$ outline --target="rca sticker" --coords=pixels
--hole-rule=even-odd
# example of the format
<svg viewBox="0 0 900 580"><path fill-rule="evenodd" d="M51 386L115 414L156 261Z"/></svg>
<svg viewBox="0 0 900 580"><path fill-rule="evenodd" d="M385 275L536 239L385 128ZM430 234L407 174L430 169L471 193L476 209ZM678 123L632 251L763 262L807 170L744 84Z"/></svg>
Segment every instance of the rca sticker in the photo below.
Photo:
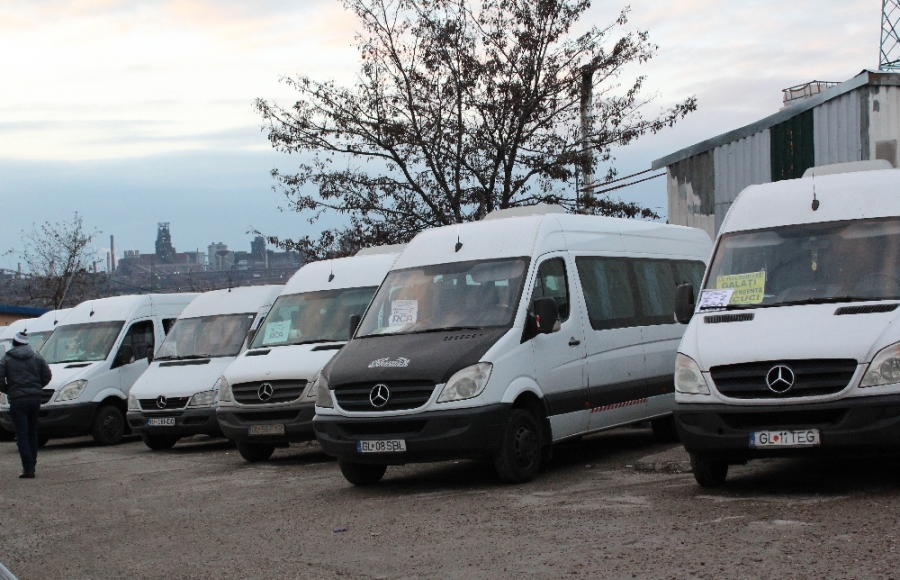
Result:
<svg viewBox="0 0 900 580"><path fill-rule="evenodd" d="M290 330L291 321L289 320L283 321L271 322L265 326L264 344L273 344L286 342L288 338L288 334Z"/></svg>
<svg viewBox="0 0 900 580"><path fill-rule="evenodd" d="M766 271L759 271L750 273L722 276L718 276L716 280L716 285L717 289L729 289L733 290L729 302L730 305L738 305L757 304L761 303L764 297L764 293L766 277Z"/></svg>
<svg viewBox="0 0 900 580"><path fill-rule="evenodd" d="M418 300L413 299L411 300L396 300L392 301L391 312L389 322L389 327L402 326L410 324L414 324L417 320L418 304Z"/></svg>

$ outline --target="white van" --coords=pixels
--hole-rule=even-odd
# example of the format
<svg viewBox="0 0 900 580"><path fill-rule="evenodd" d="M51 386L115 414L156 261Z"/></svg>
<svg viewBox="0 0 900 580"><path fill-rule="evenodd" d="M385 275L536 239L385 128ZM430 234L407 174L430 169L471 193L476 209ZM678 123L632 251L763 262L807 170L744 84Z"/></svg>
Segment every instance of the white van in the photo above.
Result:
<svg viewBox="0 0 900 580"><path fill-rule="evenodd" d="M844 453L856 455L900 450L900 201L900 172L894 169L827 175L835 168L816 168L817 176L752 186L738 196L724 220L696 308L679 349L676 365L676 421L681 438L691 457L695 478L702 487L723 484L730 465L756 458ZM678 289L677 316L684 321L693 315L691 290Z"/></svg>
<svg viewBox="0 0 900 580"><path fill-rule="evenodd" d="M314 392L306 388L313 376L348 340L352 318L362 314L397 255L399 248L388 246L365 250L353 257L316 262L305 265L288 281L253 340L250 349L234 361L225 371L219 382L219 402L216 412L220 427L227 438L235 441L242 456L248 461L261 461L269 458L277 446L314 439L311 422L314 414Z"/></svg>
<svg viewBox="0 0 900 580"><path fill-rule="evenodd" d="M12 348L12 340L15 335L23 330L25 330L29 323L36 319L21 319L14 321L4 328L0 334L0 353L4 353Z"/></svg>
<svg viewBox="0 0 900 580"><path fill-rule="evenodd" d="M129 395L127 420L133 432L140 434L145 444L152 450L170 449L181 437L201 434L216 436L221 434L215 414L216 394L215 384L226 368L246 348L249 338L282 290L280 285L231 288L203 293L193 300L170 329L154 360L133 386Z"/></svg>
<svg viewBox="0 0 900 580"><path fill-rule="evenodd" d="M184 293L113 297L87 301L73 308L59 324L39 352L49 363L53 377L51 382L44 390L39 422L39 434L42 445L50 438L86 435L90 434L100 445L118 444L125 431L126 400L130 388L148 366L166 332L181 312L197 295ZM0 413L0 424L4 429L13 430L7 406Z"/></svg>
<svg viewBox="0 0 900 580"><path fill-rule="evenodd" d="M338 458L343 475L356 486L376 483L389 465L461 457L492 457L499 476L508 482L532 480L554 443L611 427L652 419L658 431L672 433L673 382L672 363L684 327L673 322L675 283L700 281L712 243L702 230L639 221L554 213L555 207L544 207L496 211L483 221L432 229L418 234L400 256L374 298L354 337L318 375L314 429L324 451Z"/></svg>
<svg viewBox="0 0 900 580"><path fill-rule="evenodd" d="M71 309L62 309L60 310L51 310L36 318L20 320L15 322L8 327L10 331L0 334L0 346L3 352L11 348L13 336L20 332L25 332L29 338L29 346L38 353L45 342L62 319L69 313Z"/></svg>

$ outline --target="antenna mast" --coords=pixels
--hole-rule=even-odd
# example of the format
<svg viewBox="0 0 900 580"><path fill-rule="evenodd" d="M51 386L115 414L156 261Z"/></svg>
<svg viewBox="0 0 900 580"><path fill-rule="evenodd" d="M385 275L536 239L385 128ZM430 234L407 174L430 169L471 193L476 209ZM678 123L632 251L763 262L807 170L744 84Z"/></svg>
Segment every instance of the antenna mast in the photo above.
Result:
<svg viewBox="0 0 900 580"><path fill-rule="evenodd" d="M900 28L900 0L882 0L881 35L879 69L889 71L896 70L900 70L900 34L897 33Z"/></svg>

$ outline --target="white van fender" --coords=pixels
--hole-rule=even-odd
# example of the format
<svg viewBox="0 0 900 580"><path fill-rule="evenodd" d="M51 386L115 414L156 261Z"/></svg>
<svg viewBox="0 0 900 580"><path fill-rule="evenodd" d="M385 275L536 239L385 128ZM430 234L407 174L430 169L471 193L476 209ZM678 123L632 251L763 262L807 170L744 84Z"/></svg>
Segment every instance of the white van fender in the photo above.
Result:
<svg viewBox="0 0 900 580"><path fill-rule="evenodd" d="M536 395L539 399L543 400L543 394L539 386L535 380L530 377L518 377L509 384L500 402L511 404L522 394L526 392L530 392Z"/></svg>
<svg viewBox="0 0 900 580"><path fill-rule="evenodd" d="M102 390L97 394L93 398L92 402L100 402L110 397L114 397L124 401L124 400L128 399L121 390L116 388L107 388Z"/></svg>

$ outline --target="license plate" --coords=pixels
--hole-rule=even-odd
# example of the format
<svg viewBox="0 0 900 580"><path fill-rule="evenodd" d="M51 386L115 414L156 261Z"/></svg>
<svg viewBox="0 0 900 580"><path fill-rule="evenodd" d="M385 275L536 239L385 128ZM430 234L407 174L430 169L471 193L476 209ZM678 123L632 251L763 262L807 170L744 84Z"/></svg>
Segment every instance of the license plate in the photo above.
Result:
<svg viewBox="0 0 900 580"><path fill-rule="evenodd" d="M749 433L749 444L751 448L772 447L808 447L820 445L821 441L820 434L818 429L806 429L802 430L768 431L758 431Z"/></svg>
<svg viewBox="0 0 900 580"><path fill-rule="evenodd" d="M168 417L166 418L149 418L146 420L146 424L148 427L167 426L175 426L176 421L174 417Z"/></svg>
<svg viewBox="0 0 900 580"><path fill-rule="evenodd" d="M249 428L249 435L253 436L256 435L282 435L286 432L283 424L273 424L271 425L251 425Z"/></svg>
<svg viewBox="0 0 900 580"><path fill-rule="evenodd" d="M357 442L357 451L360 453L389 453L406 452L406 447L405 440L361 440Z"/></svg>

